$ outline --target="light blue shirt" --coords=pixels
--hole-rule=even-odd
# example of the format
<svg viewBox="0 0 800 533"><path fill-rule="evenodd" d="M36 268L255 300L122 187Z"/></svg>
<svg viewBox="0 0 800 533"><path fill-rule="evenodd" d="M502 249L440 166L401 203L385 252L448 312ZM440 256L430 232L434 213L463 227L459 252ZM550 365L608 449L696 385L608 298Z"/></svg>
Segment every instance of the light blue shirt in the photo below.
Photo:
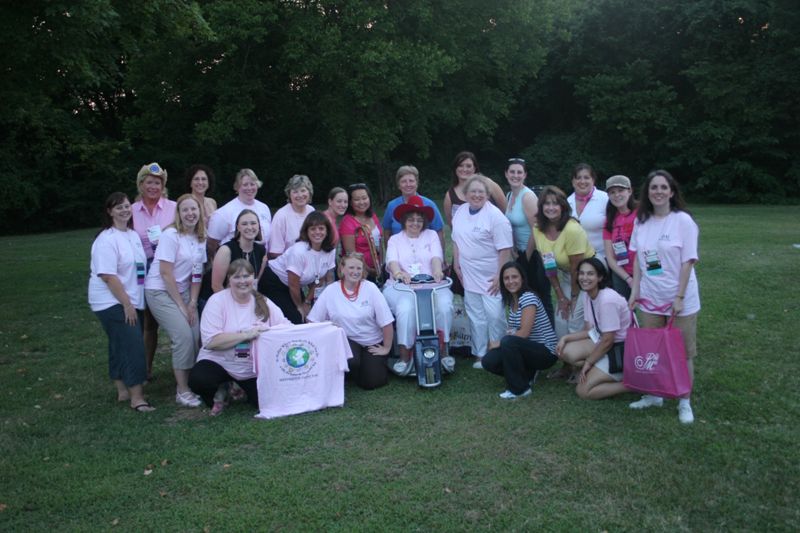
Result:
<svg viewBox="0 0 800 533"><path fill-rule="evenodd" d="M528 220L524 211L523 202L523 197L528 194L535 194L529 187L524 187L517 196L513 205L510 203L511 193L507 193L507 201L506 216L511 224L514 240L514 245L517 250L526 250L529 239L532 231Z"/></svg>
<svg viewBox="0 0 800 533"><path fill-rule="evenodd" d="M382 227L392 235L402 232L401 224L394 219L394 210L399 206L405 202L402 196L401 196L390 201L388 204L382 220ZM433 208L434 216L427 228L438 232L444 228L443 220L436 204L431 200L426 197L420 195L424 205Z"/></svg>

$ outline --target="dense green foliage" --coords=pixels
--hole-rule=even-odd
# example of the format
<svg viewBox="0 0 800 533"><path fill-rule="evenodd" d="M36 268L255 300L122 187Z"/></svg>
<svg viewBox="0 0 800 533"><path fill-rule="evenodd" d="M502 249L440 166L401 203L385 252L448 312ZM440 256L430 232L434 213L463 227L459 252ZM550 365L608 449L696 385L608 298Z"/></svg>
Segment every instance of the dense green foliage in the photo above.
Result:
<svg viewBox="0 0 800 533"><path fill-rule="evenodd" d="M800 165L792 157L800 148L800 37L797 33L800 11L792 0L679 0L664 3L653 0L511 0L405 1L343 0L142 0L28 1L0 5L0 96L0 214L4 233L95 224L97 207L108 192L118 188L133 193L133 176L140 165L156 159L171 171L170 187L182 192L181 171L193 162L207 162L218 171L217 197L229 199L232 176L242 166L252 167L272 185L261 196L272 205L282 203L281 185L292 173L309 173L317 186L319 202L330 186L363 179L375 185L382 200L392 192L394 168L410 161L423 168L425 179L443 189L452 155L464 148L478 152L484 169L496 174L506 156L522 153L530 160L533 181L566 184L569 167L581 159L593 162L603 175L621 172L637 177L654 167L669 167L694 194L727 201L771 201L800 195Z"/></svg>

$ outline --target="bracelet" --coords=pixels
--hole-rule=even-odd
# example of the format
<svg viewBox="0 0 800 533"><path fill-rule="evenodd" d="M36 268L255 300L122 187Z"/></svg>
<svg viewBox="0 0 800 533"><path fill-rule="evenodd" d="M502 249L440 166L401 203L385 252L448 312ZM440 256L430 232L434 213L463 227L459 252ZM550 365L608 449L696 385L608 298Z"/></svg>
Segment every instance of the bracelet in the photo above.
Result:
<svg viewBox="0 0 800 533"><path fill-rule="evenodd" d="M626 282L630 280L632 280L632 276L628 276L625 280Z"/></svg>
<svg viewBox="0 0 800 533"><path fill-rule="evenodd" d="M684 296L683 295L679 295L675 297L678 299L682 299L680 300L684 299Z"/></svg>

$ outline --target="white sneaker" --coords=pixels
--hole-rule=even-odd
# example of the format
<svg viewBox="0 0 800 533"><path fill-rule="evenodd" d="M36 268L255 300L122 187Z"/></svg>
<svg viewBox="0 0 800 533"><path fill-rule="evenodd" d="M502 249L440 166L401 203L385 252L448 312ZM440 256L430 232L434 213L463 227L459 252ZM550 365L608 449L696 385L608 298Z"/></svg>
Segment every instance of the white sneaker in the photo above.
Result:
<svg viewBox="0 0 800 533"><path fill-rule="evenodd" d="M196 395L190 391L188 391L181 393L176 393L176 403L183 406L188 407L199 407L202 403L201 399Z"/></svg>
<svg viewBox="0 0 800 533"><path fill-rule="evenodd" d="M481 358L473 363L472 368L477 369L483 369L482 362Z"/></svg>
<svg viewBox="0 0 800 533"><path fill-rule="evenodd" d="M643 395L640 400L630 403L629 406L632 409L643 409L651 407L663 407L663 398L655 396L649 395Z"/></svg>
<svg viewBox="0 0 800 533"><path fill-rule="evenodd" d="M441 367L443 372L448 373L454 373L456 361L452 356L443 356L440 361Z"/></svg>
<svg viewBox="0 0 800 533"><path fill-rule="evenodd" d="M398 360L392 367L392 371L396 374L401 377L406 377L410 372L414 366L413 360L406 361Z"/></svg>
<svg viewBox="0 0 800 533"><path fill-rule="evenodd" d="M683 400L679 400L678 407L678 413L679 421L684 424L691 424L694 420L693 411L689 401L681 399Z"/></svg>
<svg viewBox="0 0 800 533"><path fill-rule="evenodd" d="M524 397L532 395L532 389L528 388L527 390L519 394L514 394L509 389L499 394L499 397L503 399L515 399Z"/></svg>

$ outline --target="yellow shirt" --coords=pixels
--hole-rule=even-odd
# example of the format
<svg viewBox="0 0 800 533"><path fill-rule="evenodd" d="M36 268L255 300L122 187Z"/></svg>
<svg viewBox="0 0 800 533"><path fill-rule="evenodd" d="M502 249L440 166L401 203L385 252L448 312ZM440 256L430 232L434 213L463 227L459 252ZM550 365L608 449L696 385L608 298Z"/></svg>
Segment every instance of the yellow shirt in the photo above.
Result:
<svg viewBox="0 0 800 533"><path fill-rule="evenodd" d="M594 248L589 244L587 234L577 221L571 218L567 223L555 241L550 241L536 226L533 230L536 247L540 254L553 253L558 267L565 271L569 271L570 267L569 256L573 255L582 254L586 257L592 257L596 254Z"/></svg>

